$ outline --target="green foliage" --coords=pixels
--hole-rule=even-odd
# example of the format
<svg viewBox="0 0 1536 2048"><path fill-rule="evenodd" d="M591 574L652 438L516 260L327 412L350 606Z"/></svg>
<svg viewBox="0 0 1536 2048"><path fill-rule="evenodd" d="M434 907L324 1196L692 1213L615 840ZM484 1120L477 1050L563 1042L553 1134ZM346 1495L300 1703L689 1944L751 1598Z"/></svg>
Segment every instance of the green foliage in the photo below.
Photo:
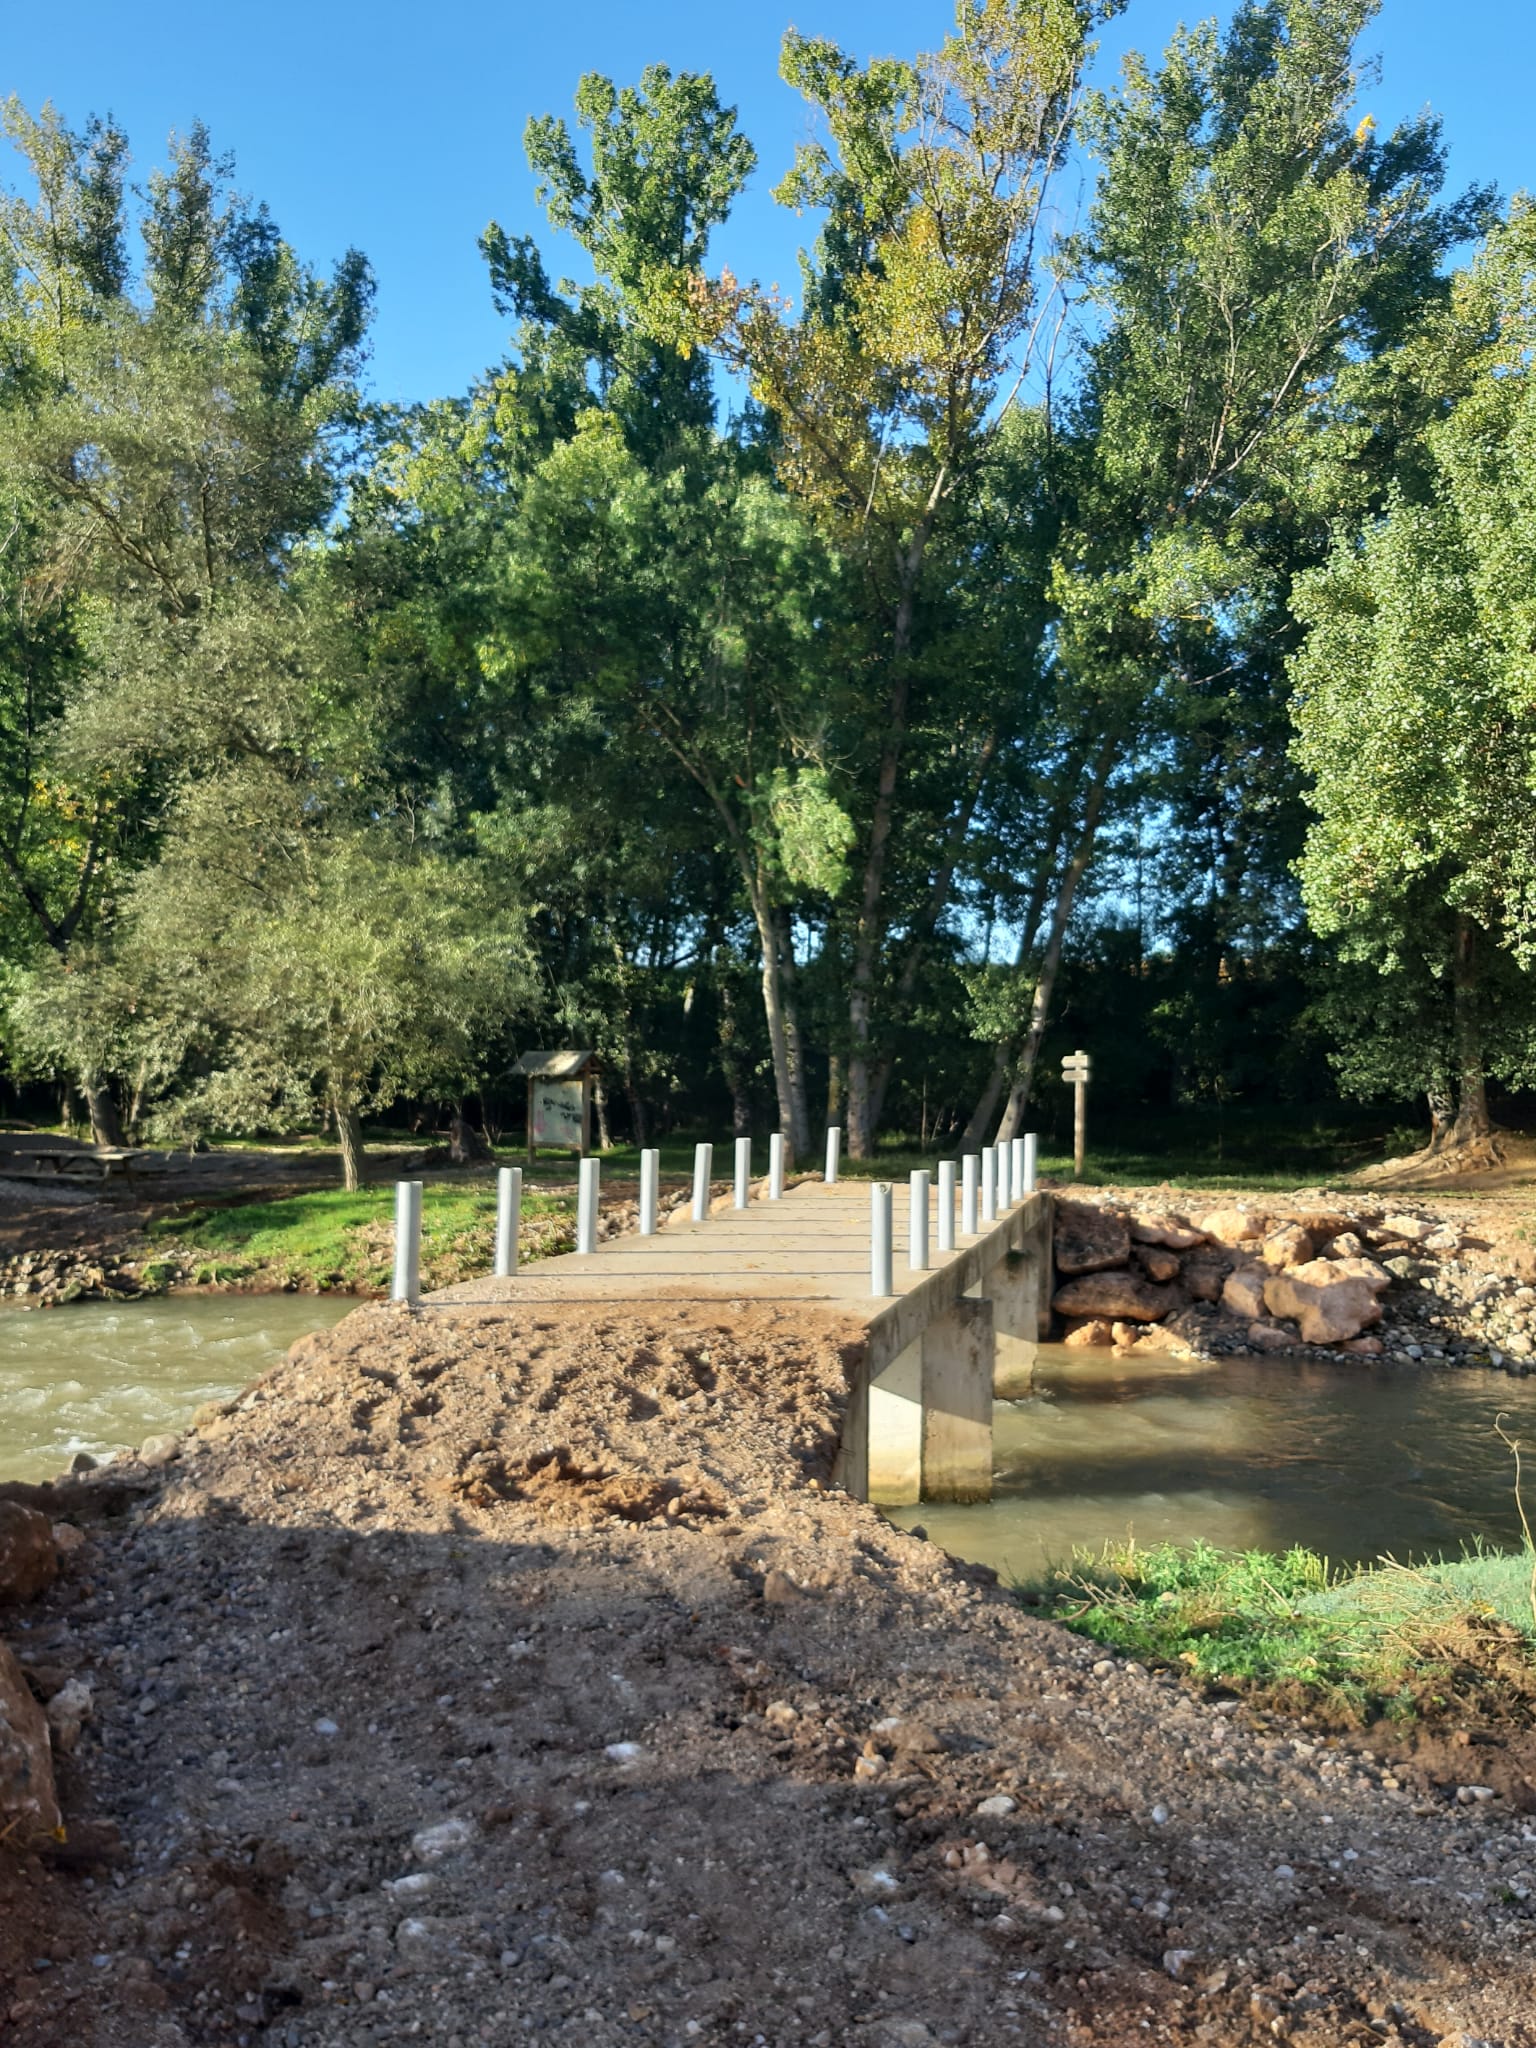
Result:
<svg viewBox="0 0 1536 2048"><path fill-rule="evenodd" d="M1349 1724L1413 1714L1459 1690L1503 1690L1498 1657L1511 1637L1519 1637L1525 1663L1536 1649L1530 1597L1530 1558L1482 1554L1455 1562L1409 1569L1390 1564L1358 1573L1336 1572L1324 1558L1300 1546L1285 1553L1227 1552L1205 1543L1143 1547L1130 1540L1107 1544L1100 1555L1081 1550L1040 1594L1070 1628L1127 1655L1183 1670L1206 1686L1315 1707Z"/></svg>

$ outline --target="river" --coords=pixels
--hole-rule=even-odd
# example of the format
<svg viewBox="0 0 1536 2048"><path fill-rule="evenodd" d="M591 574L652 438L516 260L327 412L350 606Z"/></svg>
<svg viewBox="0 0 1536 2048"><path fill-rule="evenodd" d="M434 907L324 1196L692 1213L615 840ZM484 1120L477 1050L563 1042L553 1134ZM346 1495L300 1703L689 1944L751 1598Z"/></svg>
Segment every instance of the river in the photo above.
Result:
<svg viewBox="0 0 1536 2048"><path fill-rule="evenodd" d="M995 1407L995 1498L987 1505L958 1508L926 1504L892 1514L905 1527L919 1522L945 1548L1023 1579L1131 1531L1141 1543L1167 1540L1274 1549L1302 1542L1341 1563L1458 1553L1477 1539L1512 1548L1521 1541L1509 1455L1492 1431L1500 1412L1532 1442L1532 1508L1536 1512L1536 1380L1469 1370L1453 1373L1359 1362L1338 1366L1270 1359L1195 1363L1130 1361L1043 1345L1031 1397ZM331 1325L356 1304L347 1297L298 1295L163 1297L122 1304L83 1304L45 1312L0 1311L0 1479L54 1476L82 1449L97 1457L185 1425L198 1404L239 1390L306 1332Z"/></svg>
<svg viewBox="0 0 1536 2048"><path fill-rule="evenodd" d="M1527 1508L1536 1515L1536 1381L1471 1369L1449 1372L1358 1362L1339 1366L1269 1358L1200 1363L1142 1362L1042 1345L1032 1396L995 1406L995 1492L991 1503L966 1508L923 1504L891 1515L902 1526L922 1525L945 1549L1026 1580L1070 1559L1074 1546L1098 1547L1131 1531L1140 1543L1205 1539L1222 1547L1280 1549L1302 1543L1341 1563L1368 1562L1387 1552L1404 1562L1460 1552L1476 1540L1518 1549L1522 1538L1510 1454L1493 1433L1495 1417L1528 1443Z"/></svg>
<svg viewBox="0 0 1536 2048"><path fill-rule="evenodd" d="M284 1294L260 1296L158 1297L119 1304L78 1304L47 1311L0 1310L0 1479L55 1477L82 1450L96 1457L141 1443L149 1435L183 1428L200 1403L230 1395L270 1366L302 1335L333 1323L358 1303L349 1297Z"/></svg>

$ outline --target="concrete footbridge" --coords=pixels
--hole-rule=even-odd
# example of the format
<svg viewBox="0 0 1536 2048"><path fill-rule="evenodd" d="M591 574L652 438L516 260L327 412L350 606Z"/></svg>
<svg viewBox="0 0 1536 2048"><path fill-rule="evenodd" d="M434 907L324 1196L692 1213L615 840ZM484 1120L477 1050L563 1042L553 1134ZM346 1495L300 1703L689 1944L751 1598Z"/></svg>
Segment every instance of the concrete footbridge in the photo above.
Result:
<svg viewBox="0 0 1536 2048"><path fill-rule="evenodd" d="M732 1192L713 1196L708 1156L697 1163L693 1203L659 1214L657 1154L643 1154L639 1229L597 1241L598 1161L582 1161L577 1250L520 1268L515 1257L522 1178L517 1169L502 1169L495 1273L433 1293L425 1304L461 1302L677 1304L776 1303L864 1325L863 1353L850 1385L837 1478L853 1495L887 1505L987 1499L992 1489L992 1401L1025 1393L1049 1318L1053 1198L1034 1188L1033 1144L1020 1139L955 1164L913 1174L907 1187L839 1177L830 1146L827 1178L786 1182L777 1141L768 1178L754 1182L742 1140ZM414 1245L419 1242L420 1185L400 1183L395 1297L416 1301Z"/></svg>

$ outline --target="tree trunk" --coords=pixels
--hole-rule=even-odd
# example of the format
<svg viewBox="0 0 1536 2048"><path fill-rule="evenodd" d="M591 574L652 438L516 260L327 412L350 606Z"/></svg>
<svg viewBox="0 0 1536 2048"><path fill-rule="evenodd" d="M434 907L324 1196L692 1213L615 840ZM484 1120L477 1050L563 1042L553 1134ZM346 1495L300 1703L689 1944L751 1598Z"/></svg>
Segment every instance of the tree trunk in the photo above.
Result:
<svg viewBox="0 0 1536 2048"><path fill-rule="evenodd" d="M65 1080L60 1087L60 1127L63 1135L72 1136L79 1120L75 1086L71 1081Z"/></svg>
<svg viewBox="0 0 1536 2048"><path fill-rule="evenodd" d="M1437 1152L1442 1150L1450 1140L1454 1121L1454 1100L1452 1088L1445 1081L1438 1081L1425 1090L1431 1121L1430 1151Z"/></svg>
<svg viewBox="0 0 1536 2048"><path fill-rule="evenodd" d="M624 1087L631 1117L633 1143L638 1148L645 1148L647 1141L647 1129L643 1103L635 1082L632 1062L626 1049L624 1072Z"/></svg>
<svg viewBox="0 0 1536 2048"><path fill-rule="evenodd" d="M995 1045L992 1068L989 1077L960 1141L961 1153L984 1145L1006 1085L1013 1062L1013 1045L1005 1041Z"/></svg>
<svg viewBox="0 0 1536 2048"><path fill-rule="evenodd" d="M1458 1095L1457 1115L1451 1139L1457 1147L1489 1139L1492 1129L1487 1103L1482 1031L1478 1000L1479 966L1477 955L1477 928L1471 919L1462 915L1457 922L1453 976Z"/></svg>
<svg viewBox="0 0 1536 2048"><path fill-rule="evenodd" d="M829 1058L826 1113L826 1123L829 1128L839 1126L845 1094L846 1085L843 1058L834 1052Z"/></svg>
<svg viewBox="0 0 1536 2048"><path fill-rule="evenodd" d="M363 1148L361 1119L355 1101L333 1097L332 1109L339 1142L344 1190L357 1191L360 1184L363 1160Z"/></svg>
<svg viewBox="0 0 1536 2048"><path fill-rule="evenodd" d="M598 1144L599 1151L606 1152L613 1148L607 1118L606 1092L601 1078L594 1078L592 1086L592 1099L596 1117Z"/></svg>
<svg viewBox="0 0 1536 2048"><path fill-rule="evenodd" d="M80 1080L80 1090L86 1101L90 1122L92 1141L95 1146L117 1148L123 1146L124 1138L120 1113L109 1083L97 1075L83 1075Z"/></svg>
<svg viewBox="0 0 1536 2048"><path fill-rule="evenodd" d="M1079 884L1091 858L1104 796L1117 752L1117 742L1106 741L1095 764L1078 841L1058 889L1049 937L1032 998L1030 1020L1017 1073L995 1141L1006 1142L1018 1133L1029 1099L1038 1055L1048 1024L1064 941Z"/></svg>
<svg viewBox="0 0 1536 2048"><path fill-rule="evenodd" d="M769 1037L780 1130L786 1138L791 1156L803 1159L809 1151L809 1131L798 1019L789 985L793 976L793 961L787 960L778 918L757 876L751 878L750 890L760 947L762 996Z"/></svg>

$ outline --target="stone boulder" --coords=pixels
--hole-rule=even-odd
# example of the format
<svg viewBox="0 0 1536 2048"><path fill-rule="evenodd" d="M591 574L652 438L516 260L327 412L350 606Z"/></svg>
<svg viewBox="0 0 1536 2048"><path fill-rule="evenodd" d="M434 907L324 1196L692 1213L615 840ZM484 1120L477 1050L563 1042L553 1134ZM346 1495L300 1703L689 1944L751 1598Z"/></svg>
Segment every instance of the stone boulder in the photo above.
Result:
<svg viewBox="0 0 1536 2048"><path fill-rule="evenodd" d="M13 1850L26 1849L46 1835L56 1834L62 1824L55 1790L48 1723L32 1693L13 1654L0 1643L0 1845Z"/></svg>
<svg viewBox="0 0 1536 2048"><path fill-rule="evenodd" d="M1183 1260L1182 1282L1185 1289L1194 1300L1210 1303L1220 1302L1226 1277L1230 1269L1230 1261L1223 1255L1213 1250L1200 1250Z"/></svg>
<svg viewBox="0 0 1536 2048"><path fill-rule="evenodd" d="M1158 1246L1181 1253L1207 1243L1206 1233L1175 1217L1138 1213L1131 1219L1130 1236L1139 1244Z"/></svg>
<svg viewBox="0 0 1536 2048"><path fill-rule="evenodd" d="M1250 1321L1262 1316L1265 1310L1265 1287L1267 1275L1264 1269L1254 1266L1240 1266L1227 1275L1221 1291L1221 1306L1230 1314Z"/></svg>
<svg viewBox="0 0 1536 2048"><path fill-rule="evenodd" d="M0 1500L0 1605L22 1604L38 1597L56 1579L58 1568L58 1553L48 1516L12 1500Z"/></svg>
<svg viewBox="0 0 1536 2048"><path fill-rule="evenodd" d="M1087 1274L1125 1265L1130 1255L1130 1233L1124 1217L1077 1201L1057 1203L1054 1228L1054 1253L1057 1270L1066 1275Z"/></svg>
<svg viewBox="0 0 1536 2048"><path fill-rule="evenodd" d="M1133 1250L1134 1262L1156 1283L1166 1283L1178 1278L1181 1268L1181 1260L1176 1253L1155 1245L1139 1244Z"/></svg>
<svg viewBox="0 0 1536 2048"><path fill-rule="evenodd" d="M1362 1280L1376 1295L1384 1292L1391 1284L1393 1276L1379 1263L1363 1255L1333 1258L1328 1262L1337 1273Z"/></svg>
<svg viewBox="0 0 1536 2048"><path fill-rule="evenodd" d="M1246 1334L1249 1346L1258 1351L1276 1353L1293 1349L1299 1341L1294 1331L1283 1328L1275 1324L1256 1321L1250 1324Z"/></svg>
<svg viewBox="0 0 1536 2048"><path fill-rule="evenodd" d="M1260 1214L1237 1207L1212 1212L1201 1219L1201 1228L1208 1239L1230 1248L1250 1247L1250 1242L1262 1239L1266 1234L1269 1219Z"/></svg>
<svg viewBox="0 0 1536 2048"><path fill-rule="evenodd" d="M1361 1257L1365 1255L1365 1247L1359 1236L1353 1231L1347 1231L1336 1236L1327 1248L1331 1257L1339 1259Z"/></svg>
<svg viewBox="0 0 1536 2048"><path fill-rule="evenodd" d="M1113 1331L1111 1323L1102 1317L1091 1317L1072 1323L1065 1333L1062 1341L1066 1346L1076 1348L1107 1348L1113 1343Z"/></svg>
<svg viewBox="0 0 1536 2048"><path fill-rule="evenodd" d="M1258 1257L1266 1265L1277 1270L1283 1270L1307 1263L1317 1255L1317 1247L1311 1235L1297 1223L1287 1222L1268 1234L1259 1246Z"/></svg>
<svg viewBox="0 0 1536 2048"><path fill-rule="evenodd" d="M1384 1217L1379 1233L1374 1233L1377 1237L1420 1244L1436 1233L1438 1226L1433 1221L1404 1213L1397 1213Z"/></svg>
<svg viewBox="0 0 1536 2048"><path fill-rule="evenodd" d="M1188 1360L1198 1355L1183 1337L1163 1324L1135 1324L1121 1321L1112 1326L1114 1348L1120 1355L1157 1354Z"/></svg>
<svg viewBox="0 0 1536 2048"><path fill-rule="evenodd" d="M1271 1275L1265 1283L1264 1301L1271 1314L1297 1320L1304 1341L1311 1344L1337 1344L1356 1337L1382 1317L1375 1287L1357 1274L1341 1271L1340 1265L1324 1260L1315 1260L1291 1270Z"/></svg>
<svg viewBox="0 0 1536 2048"><path fill-rule="evenodd" d="M1161 1322L1179 1303L1179 1297L1171 1287L1161 1287L1126 1269L1085 1272L1058 1289L1053 1299L1053 1309L1062 1316L1103 1318L1146 1323Z"/></svg>

